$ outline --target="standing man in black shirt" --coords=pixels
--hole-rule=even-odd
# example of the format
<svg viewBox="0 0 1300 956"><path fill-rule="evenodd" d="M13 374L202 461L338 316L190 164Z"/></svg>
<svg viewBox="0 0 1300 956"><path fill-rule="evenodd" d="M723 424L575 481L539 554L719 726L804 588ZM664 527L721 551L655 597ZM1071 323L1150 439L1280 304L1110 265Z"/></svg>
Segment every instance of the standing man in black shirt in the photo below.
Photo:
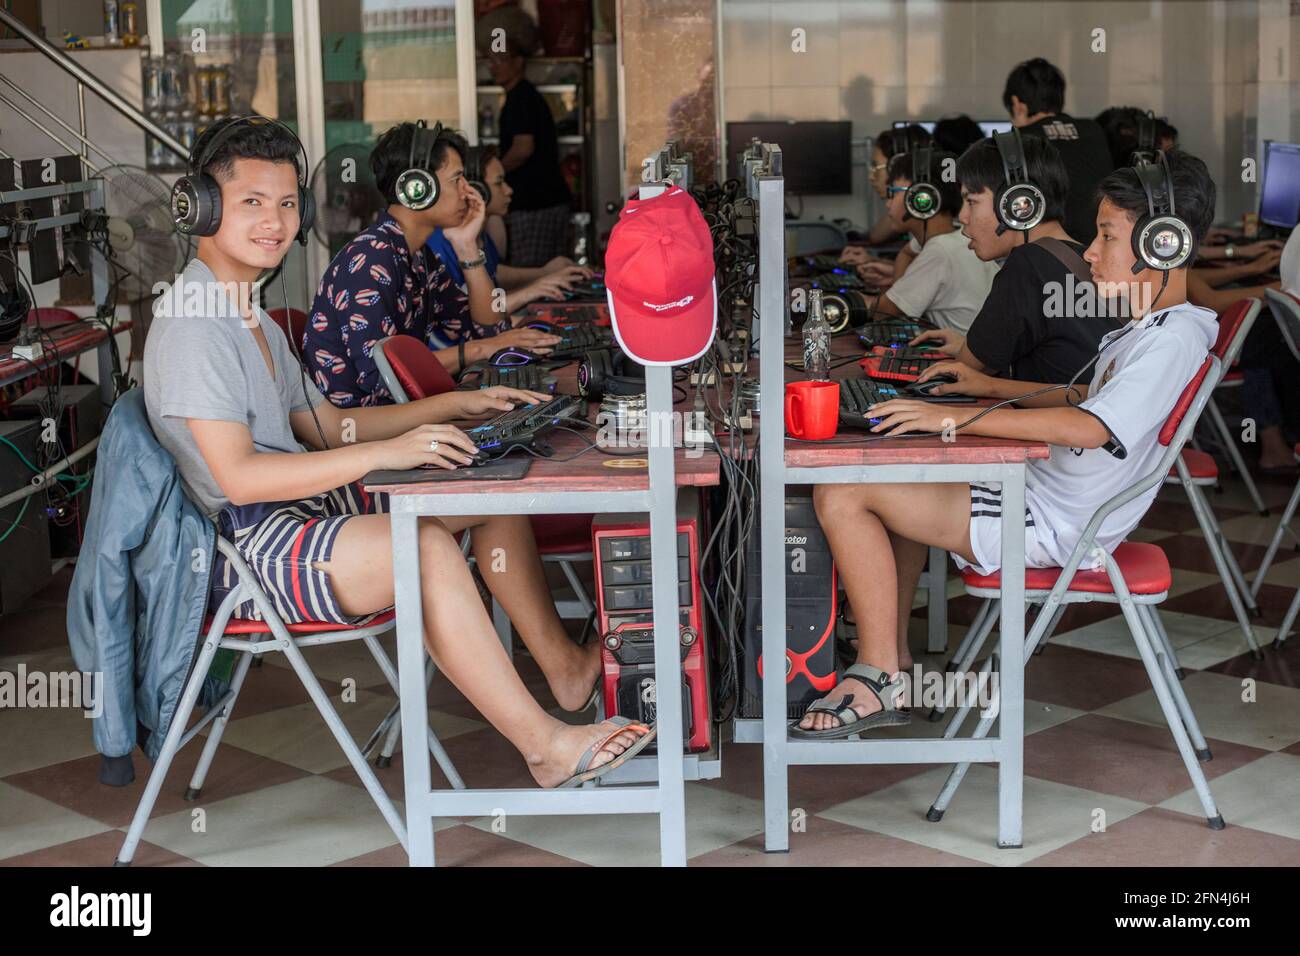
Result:
<svg viewBox="0 0 1300 956"><path fill-rule="evenodd" d="M570 192L559 165L557 134L554 120L546 100L533 84L525 78L525 58L521 48L507 40L506 50L490 54L489 67L494 80L503 87L507 96L499 118L500 152L508 183L514 192L512 207L506 218L508 237L506 259L510 265L518 267L538 267L567 252Z"/></svg>
<svg viewBox="0 0 1300 956"><path fill-rule="evenodd" d="M991 137L975 143L958 159L956 171L964 202L957 220L974 253L984 261L1004 260L984 304L964 337L952 329L923 333L916 341L934 341L947 354L975 369L1020 380L1056 384L1066 383L1095 356L1101 337L1123 324L1113 304L1097 296L1081 253L1086 249L1063 228L1068 181L1063 161L1051 144L1040 138L1026 137L1021 140L1027 177L1044 194L1045 210L1042 220L1026 233L1000 228L994 198L1006 181L1002 155Z"/></svg>
<svg viewBox="0 0 1300 956"><path fill-rule="evenodd" d="M1069 188L1064 224L1070 236L1087 246L1096 235L1096 193L1101 180L1114 169L1108 143L1102 128L1092 119L1072 117L1064 112L1065 78L1059 69L1045 59L1035 58L1018 64L1008 75L1003 94L1003 103L1011 117L1012 124L1025 136L1038 136L1048 140L1056 147L1067 171Z"/></svg>

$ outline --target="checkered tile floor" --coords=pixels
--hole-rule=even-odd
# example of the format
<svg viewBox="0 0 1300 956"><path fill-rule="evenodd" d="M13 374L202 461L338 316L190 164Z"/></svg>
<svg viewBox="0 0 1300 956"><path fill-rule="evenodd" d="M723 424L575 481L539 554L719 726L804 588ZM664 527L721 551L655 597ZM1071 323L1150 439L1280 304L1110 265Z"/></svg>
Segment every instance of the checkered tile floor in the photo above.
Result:
<svg viewBox="0 0 1300 956"><path fill-rule="evenodd" d="M726 743L721 780L687 784L688 854L692 865L858 865L867 860L905 865L1298 865L1300 853L1300 636L1259 662L1250 658L1180 488L1167 488L1135 537L1162 544L1176 569L1173 593L1161 611L1187 673L1185 687L1215 756L1204 768L1229 827L1209 831L1118 611L1107 604L1071 608L1053 641L1027 670L1024 849L996 850L996 774L987 766L974 767L940 825L923 818L947 771L935 766L793 767L790 806L799 813L787 854L766 855L762 848L761 748ZM138 865L403 865L406 858L287 666L273 657L251 673L198 805L181 797L200 749L193 744L178 756L136 858ZM0 710L0 858L9 865L106 865L113 860L148 774L137 751L137 782L119 790L100 785L88 721L72 710ZM539 818L441 821L435 843L444 865L647 864L657 862L657 823L653 817L573 817ZM446 684L431 693L433 723L463 776L474 787L532 786L517 753ZM0 620L0 668L72 669L63 622L67 571L25 609ZM363 739L392 703L381 675L361 647L346 645L310 651L309 660L355 736ZM1260 519L1235 482L1210 498L1248 576L1257 566L1295 479L1279 478L1260 485L1274 515ZM1261 590L1257 640L1267 646L1300 580L1300 553L1284 548ZM954 643L976 605L955 586L949 610ZM530 689L553 707L532 661L518 658ZM379 775L391 794L401 798L401 757ZM907 732L938 735L943 725L917 720ZM339 702L348 678L359 688L352 703ZM923 665L943 667L943 657L919 655ZM925 624L917 617L915 631L920 648ZM205 811L203 828L193 825L198 807Z"/></svg>

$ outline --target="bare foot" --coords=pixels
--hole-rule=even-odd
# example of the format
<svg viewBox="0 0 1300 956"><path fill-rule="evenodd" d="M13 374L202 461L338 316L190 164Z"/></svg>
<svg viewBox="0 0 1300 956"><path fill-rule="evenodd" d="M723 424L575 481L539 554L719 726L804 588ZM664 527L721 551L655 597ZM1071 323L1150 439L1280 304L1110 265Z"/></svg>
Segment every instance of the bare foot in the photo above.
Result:
<svg viewBox="0 0 1300 956"><path fill-rule="evenodd" d="M577 712L584 709L601 672L600 643L594 641L579 648L578 665L570 670L552 677L548 676L548 685L558 704L567 712Z"/></svg>
<svg viewBox="0 0 1300 956"><path fill-rule="evenodd" d="M528 759L530 773L542 788L554 788L577 772L577 766L581 757L587 749L618 729L611 721L605 721L598 724L573 726L558 722L545 754ZM634 725L609 739L596 754L586 769L596 769L610 762L634 744L645 732Z"/></svg>

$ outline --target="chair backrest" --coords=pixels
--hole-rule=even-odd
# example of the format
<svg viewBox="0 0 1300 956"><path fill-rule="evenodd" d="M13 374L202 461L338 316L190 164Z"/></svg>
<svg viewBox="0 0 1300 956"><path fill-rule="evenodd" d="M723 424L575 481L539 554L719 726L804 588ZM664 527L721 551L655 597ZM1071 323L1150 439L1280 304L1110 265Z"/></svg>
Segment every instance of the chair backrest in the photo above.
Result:
<svg viewBox="0 0 1300 956"><path fill-rule="evenodd" d="M1221 360L1222 370L1221 374L1225 374L1235 365L1245 341L1262 307L1260 300L1255 298L1245 298L1234 303L1219 316L1218 336L1211 352Z"/></svg>
<svg viewBox="0 0 1300 956"><path fill-rule="evenodd" d="M279 308L266 311L268 315L284 333L289 341L292 350L296 353L301 351L308 317L306 313L298 309Z"/></svg>
<svg viewBox="0 0 1300 956"><path fill-rule="evenodd" d="M1085 555L1093 548L1096 534L1105 518L1116 510L1164 481L1211 396L1222 374L1222 365L1218 356L1211 352L1206 358L1175 404L1157 438L1166 449L1152 471L1099 507L1084 529L1044 607L1049 610L1055 607Z"/></svg>
<svg viewBox="0 0 1300 956"><path fill-rule="evenodd" d="M1158 441L1167 447L1171 442L1203 386L1212 366L1211 358L1207 356L1199 371L1184 389L1158 435ZM1215 355L1219 355L1216 344Z"/></svg>
<svg viewBox="0 0 1300 956"><path fill-rule="evenodd" d="M1268 288L1265 292L1270 309L1276 320L1283 338L1296 360L1300 363L1300 300L1294 294Z"/></svg>
<svg viewBox="0 0 1300 956"><path fill-rule="evenodd" d="M372 353L382 380L396 402L403 403L454 390L455 381L424 342L412 336L398 335L376 341Z"/></svg>

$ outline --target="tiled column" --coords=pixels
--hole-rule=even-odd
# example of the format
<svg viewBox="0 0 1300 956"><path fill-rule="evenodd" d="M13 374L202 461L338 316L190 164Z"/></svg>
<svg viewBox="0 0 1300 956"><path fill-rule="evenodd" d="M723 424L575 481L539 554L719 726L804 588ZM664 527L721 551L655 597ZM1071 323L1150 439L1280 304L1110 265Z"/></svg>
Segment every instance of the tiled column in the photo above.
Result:
<svg viewBox="0 0 1300 956"><path fill-rule="evenodd" d="M694 155L694 171L697 183L716 180L720 141L717 105L716 42L717 34L717 0L621 0L619 36L622 63L625 188L630 188L640 181L641 161L669 138Z"/></svg>

